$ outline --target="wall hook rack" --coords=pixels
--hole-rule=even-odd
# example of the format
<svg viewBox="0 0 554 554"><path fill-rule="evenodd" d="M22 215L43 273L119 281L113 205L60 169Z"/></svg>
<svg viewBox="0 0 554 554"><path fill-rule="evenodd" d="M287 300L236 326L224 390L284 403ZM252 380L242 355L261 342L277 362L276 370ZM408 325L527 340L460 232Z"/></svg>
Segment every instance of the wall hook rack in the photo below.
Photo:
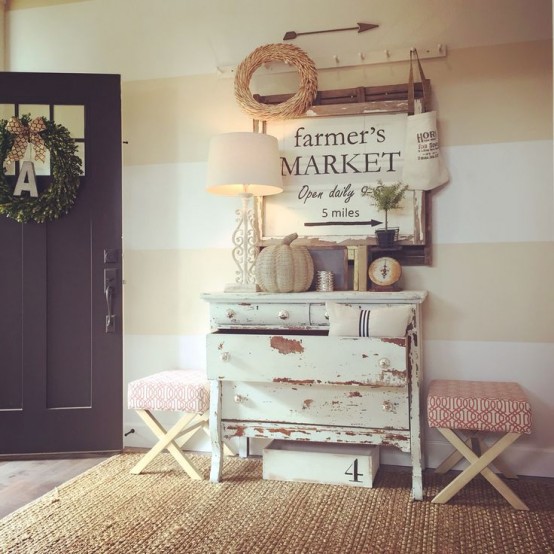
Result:
<svg viewBox="0 0 554 554"><path fill-rule="evenodd" d="M390 49L362 52L364 51L338 53L334 54L330 57L321 58L313 57L314 64L318 70L352 67L405 61L409 61L410 57L410 52L417 48L418 55L420 59L426 59L447 57L447 46L441 43L430 46L426 45L421 45L394 49ZM272 62L258 69L257 75L266 75L296 71L295 67L278 62ZM236 72L237 66L219 66L215 69L221 78L233 78Z"/></svg>

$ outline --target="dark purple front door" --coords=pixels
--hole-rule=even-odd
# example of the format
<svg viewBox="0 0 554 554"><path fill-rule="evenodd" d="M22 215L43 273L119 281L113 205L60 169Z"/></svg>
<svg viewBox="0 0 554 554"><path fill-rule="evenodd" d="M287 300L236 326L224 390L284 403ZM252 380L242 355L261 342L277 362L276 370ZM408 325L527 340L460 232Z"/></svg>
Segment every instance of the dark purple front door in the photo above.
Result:
<svg viewBox="0 0 554 554"><path fill-rule="evenodd" d="M75 205L69 213L57 220L41 224L32 222L21 224L0 214L0 455L63 452L114 451L122 448L121 216L121 120L120 77L114 75L16 73L0 73L0 107L4 115L14 109L17 115L48 113L54 121L64 123L78 142L84 162L84 173ZM110 302L114 316L106 333L108 306L105 283L110 285Z"/></svg>

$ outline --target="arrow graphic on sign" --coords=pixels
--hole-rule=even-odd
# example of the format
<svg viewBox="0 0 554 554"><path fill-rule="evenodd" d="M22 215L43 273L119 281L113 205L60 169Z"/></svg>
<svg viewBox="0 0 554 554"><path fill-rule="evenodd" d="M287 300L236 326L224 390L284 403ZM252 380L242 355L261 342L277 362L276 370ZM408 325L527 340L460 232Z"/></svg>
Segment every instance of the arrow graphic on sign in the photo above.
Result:
<svg viewBox="0 0 554 554"><path fill-rule="evenodd" d="M298 33L294 31L290 31L285 34L283 40L292 40L298 37L298 36L316 34L335 32L342 31L348 31L355 30L359 33L379 27L379 25L373 24L361 23L357 23L357 27L344 28L316 31L306 32L302 32Z"/></svg>
<svg viewBox="0 0 554 554"><path fill-rule="evenodd" d="M371 219L370 221L344 221L322 222L305 222L304 225L307 226L319 226L342 225L365 225L376 226L382 224L382 222Z"/></svg>

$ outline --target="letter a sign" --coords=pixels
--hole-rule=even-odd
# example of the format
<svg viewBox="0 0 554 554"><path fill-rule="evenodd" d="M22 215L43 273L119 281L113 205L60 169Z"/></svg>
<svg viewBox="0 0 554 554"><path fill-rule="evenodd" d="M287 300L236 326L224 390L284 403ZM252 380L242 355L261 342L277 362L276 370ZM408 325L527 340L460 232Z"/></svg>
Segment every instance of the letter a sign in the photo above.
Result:
<svg viewBox="0 0 554 554"><path fill-rule="evenodd" d="M21 196L23 191L28 191L31 197L38 197L38 192L36 184L36 178L34 164L29 161L23 161L14 192L13 191L13 196Z"/></svg>

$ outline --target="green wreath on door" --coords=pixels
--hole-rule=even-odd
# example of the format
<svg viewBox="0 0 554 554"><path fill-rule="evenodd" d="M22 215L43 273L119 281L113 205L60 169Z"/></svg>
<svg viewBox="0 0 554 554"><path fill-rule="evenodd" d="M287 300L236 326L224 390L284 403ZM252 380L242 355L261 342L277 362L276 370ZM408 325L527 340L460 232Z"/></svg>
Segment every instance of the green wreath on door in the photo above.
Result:
<svg viewBox="0 0 554 554"><path fill-rule="evenodd" d="M32 221L39 223L55 220L68 213L75 203L82 173L82 163L77 153L77 146L67 128L43 117L32 119L30 115L24 115L19 119L13 117L8 121L0 120L0 159L2 163L2 171L0 171L0 213L21 223ZM14 186L7 181L6 168L9 164L22 158L29 142L34 146L35 158L44 161L44 149L49 150L51 181L49 185L37 198L29 195L14 196Z"/></svg>

